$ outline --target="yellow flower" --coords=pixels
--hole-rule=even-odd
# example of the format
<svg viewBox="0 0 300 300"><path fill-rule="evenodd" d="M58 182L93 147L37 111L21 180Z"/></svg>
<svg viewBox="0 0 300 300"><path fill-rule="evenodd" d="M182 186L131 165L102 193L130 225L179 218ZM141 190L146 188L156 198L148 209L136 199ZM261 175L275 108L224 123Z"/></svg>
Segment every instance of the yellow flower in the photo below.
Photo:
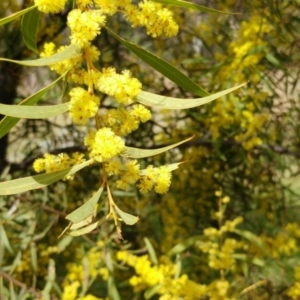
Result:
<svg viewBox="0 0 300 300"><path fill-rule="evenodd" d="M84 47L89 46L91 41L98 35L100 34L100 29L104 26L106 21L106 17L102 14L100 10L94 10L82 11L78 9L73 9L68 15L68 19L67 24L70 29L71 33L70 39L72 44L76 44L80 47Z"/></svg>
<svg viewBox="0 0 300 300"><path fill-rule="evenodd" d="M57 13L61 12L64 8L67 0L34 0L34 4L38 6L38 10L39 10L45 13Z"/></svg>
<svg viewBox="0 0 300 300"><path fill-rule="evenodd" d="M100 162L110 159L125 150L125 144L122 138L116 135L110 128L105 127L100 129L94 134L93 132L89 134L86 138L85 143L88 147L90 151L90 156L94 158ZM94 136L94 140L91 136L90 135Z"/></svg>
<svg viewBox="0 0 300 300"><path fill-rule="evenodd" d="M70 115L74 122L74 123L82 125L86 124L89 118L94 117L98 110L99 105L100 103L100 99L96 96L90 93L82 88L78 87L76 87L71 90L69 94L71 98L69 106Z"/></svg>

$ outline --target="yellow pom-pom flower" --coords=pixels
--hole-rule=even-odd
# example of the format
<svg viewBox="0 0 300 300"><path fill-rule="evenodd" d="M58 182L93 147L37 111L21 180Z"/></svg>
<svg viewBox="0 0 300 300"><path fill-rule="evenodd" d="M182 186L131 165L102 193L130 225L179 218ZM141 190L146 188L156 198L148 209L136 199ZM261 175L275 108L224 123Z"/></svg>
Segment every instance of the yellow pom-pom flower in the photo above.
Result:
<svg viewBox="0 0 300 300"><path fill-rule="evenodd" d="M106 17L102 14L100 10L96 10L82 11L78 9L74 9L69 13L68 18L67 24L70 29L71 33L70 39L72 44L78 45L81 48L89 46L91 41L98 35L100 34L100 29L104 26L106 21Z"/></svg>
<svg viewBox="0 0 300 300"><path fill-rule="evenodd" d="M83 125L87 123L88 119L94 117L97 112L100 103L100 99L96 96L90 93L82 88L78 87L76 87L71 90L69 94L71 98L69 106L69 110L71 118L73 119L74 123L78 124Z"/></svg>
<svg viewBox="0 0 300 300"><path fill-rule="evenodd" d="M67 0L34 0L34 4L37 5L38 9L39 10L45 13L57 13L61 12L64 8Z"/></svg>
<svg viewBox="0 0 300 300"><path fill-rule="evenodd" d="M98 87L101 92L109 95L114 97L119 103L124 104L130 104L135 97L140 93L142 85L136 78L132 78L130 71L126 70L121 73L123 74L117 74L113 68L104 69L99 79L98 83Z"/></svg>
<svg viewBox="0 0 300 300"><path fill-rule="evenodd" d="M85 140L85 144L87 145L90 152L90 157L95 158L98 162L106 161L119 154L125 150L125 144L122 138L116 135L110 128L105 127L100 129L95 133L91 131L87 136Z"/></svg>

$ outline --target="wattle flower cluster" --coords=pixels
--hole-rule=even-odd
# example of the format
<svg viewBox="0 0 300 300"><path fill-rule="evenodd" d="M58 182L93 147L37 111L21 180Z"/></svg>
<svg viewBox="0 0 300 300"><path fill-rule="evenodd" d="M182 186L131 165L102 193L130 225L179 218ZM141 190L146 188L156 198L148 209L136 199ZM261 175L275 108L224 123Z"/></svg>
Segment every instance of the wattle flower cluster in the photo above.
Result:
<svg viewBox="0 0 300 300"><path fill-rule="evenodd" d="M71 99L69 103L69 109L70 115L72 119L75 124L84 125L87 123L88 119L94 117L97 113L100 102L100 98L79 87L76 87L71 90L69 94Z"/></svg>
<svg viewBox="0 0 300 300"><path fill-rule="evenodd" d="M99 162L106 161L121 153L125 150L125 144L123 139L115 134L110 128L104 127L96 131L92 131L86 136L85 140L85 144L88 148L89 152L91 158L93 158Z"/></svg>
<svg viewBox="0 0 300 300"><path fill-rule="evenodd" d="M67 80L75 85L70 90L69 114L75 124L80 125L88 125L90 119L94 118L96 127L87 134L84 142L91 158L99 162L103 162L104 171L109 176L117 176L116 187L125 190L129 188L131 184L135 184L143 192L148 192L153 189L158 193L166 193L171 183L171 170L167 167L161 167L157 168L150 166L144 170L140 170L140 166L136 160L117 159L116 157L125 153L126 149L123 137L138 129L140 123L150 120L151 116L150 110L141 104L132 105L141 91L142 85L137 78L134 78L129 70L123 70L119 75L113 67L102 68L101 72L94 64L98 61L101 53L91 42L101 33L101 29L105 26L107 17L119 12L123 14L131 23L133 27L144 26L148 34L154 37L164 34L168 36L176 35L178 31L178 26L173 19L171 11L153 2L146 0L134 5L131 0L77 0L74 7L67 16L67 25L70 31L70 44L81 50L77 57L69 59L50 65L50 69L61 75L67 73ZM55 157L47 154L44 159L35 160L34 169L38 172L44 171L50 172L69 167L72 165L66 154ZM48 0L34 0L39 10L46 13L57 13L63 11L67 0L52 1ZM115 99L116 103L115 107L99 114L100 98L99 94L103 94ZM46 43L40 57L48 57L64 50L67 46L62 46L57 50L53 43Z"/></svg>

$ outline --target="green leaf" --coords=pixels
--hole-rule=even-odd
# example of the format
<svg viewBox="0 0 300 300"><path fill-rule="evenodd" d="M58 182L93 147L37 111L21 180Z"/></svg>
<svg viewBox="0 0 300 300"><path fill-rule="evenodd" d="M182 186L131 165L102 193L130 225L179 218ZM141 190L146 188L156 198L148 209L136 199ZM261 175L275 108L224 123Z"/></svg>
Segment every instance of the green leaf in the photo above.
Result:
<svg viewBox="0 0 300 300"><path fill-rule="evenodd" d="M59 252L62 252L69 246L73 239L74 238L68 235L66 235L58 242L57 246L59 250Z"/></svg>
<svg viewBox="0 0 300 300"><path fill-rule="evenodd" d="M196 235L198 236L194 236L187 239L173 247L167 254L169 256L173 256L181 253L185 251L186 249L195 244L195 242L196 242L203 239L205 237L202 235Z"/></svg>
<svg viewBox="0 0 300 300"><path fill-rule="evenodd" d="M10 299L13 300L17 300L17 296L15 291L14 288L14 284L12 280L10 280L9 283L10 295Z"/></svg>
<svg viewBox="0 0 300 300"><path fill-rule="evenodd" d="M109 272L109 274L107 282L107 286L109 299L114 300L121 300L120 296L117 289L113 275L114 272L113 267L113 263L110 252L109 253L107 250L105 262L106 260L106 266Z"/></svg>
<svg viewBox="0 0 300 300"><path fill-rule="evenodd" d="M0 113L7 116L19 118L30 119L41 119L53 117L57 116L66 112L69 108L69 102L61 104L48 106L30 106L22 105L24 106L14 105L9 105L1 104L0 102Z"/></svg>
<svg viewBox="0 0 300 300"><path fill-rule="evenodd" d="M167 151L192 139L194 137L191 137L187 139L177 143L164 147L156 149L143 149L130 147L126 147L126 149L124 153L121 155L127 158L143 158L153 156Z"/></svg>
<svg viewBox="0 0 300 300"><path fill-rule="evenodd" d="M0 183L0 195L8 195L17 194L28 191L45 187L63 178L68 175L72 175L95 161L91 158L90 160L66 169L60 171L44 174L32 176L27 177L13 180Z"/></svg>
<svg viewBox="0 0 300 300"><path fill-rule="evenodd" d="M44 88L27 98L22 101L19 105L25 105L30 106L28 105L33 105L39 101L49 90L51 88L68 73L66 72L61 76L53 82ZM0 121L0 138L7 134L18 122L21 119L12 117L6 116Z"/></svg>
<svg viewBox="0 0 300 300"><path fill-rule="evenodd" d="M13 254L14 253L13 248L12 248L8 238L5 230L3 226L1 224L0 226L0 238L2 246L3 246L8 250L10 254Z"/></svg>
<svg viewBox="0 0 300 300"><path fill-rule="evenodd" d="M262 250L265 252L267 249L265 243L257 236L253 233L249 231L246 230L234 229L234 232L242 237L246 239L257 246Z"/></svg>
<svg viewBox="0 0 300 300"><path fill-rule="evenodd" d="M81 228L87 225L91 224L94 218L93 214L89 215L88 217L81 221L77 223L72 223L72 225L68 228L71 230L73 230Z"/></svg>
<svg viewBox="0 0 300 300"><path fill-rule="evenodd" d="M45 300L47 299L51 299L50 294L51 291L54 283L55 281L56 274L55 273L55 262L51 257L49 260L48 268L48 272L46 277L47 281L43 290L42 291L42 295Z"/></svg>
<svg viewBox="0 0 300 300"><path fill-rule="evenodd" d="M31 243L30 248L31 264L32 264L33 270L36 275L37 272L37 256L36 247L35 243Z"/></svg>
<svg viewBox="0 0 300 300"><path fill-rule="evenodd" d="M240 13L235 13L225 12L213 9L203 6L195 4L190 2L179 0L153 0L154 2L161 3L167 5L175 6L190 9L197 10L203 12L213 13L218 14L238 14Z"/></svg>
<svg viewBox="0 0 300 300"><path fill-rule="evenodd" d="M100 225L106 221L106 218L104 218L99 221L93 223L89 225L84 227L77 230L75 230L68 232L69 235L74 236L78 236L86 234L92 231L98 227Z"/></svg>
<svg viewBox="0 0 300 300"><path fill-rule="evenodd" d="M20 264L22 256L22 252L23 251L19 250L13 261L12 265L10 266L9 273L10 275L13 274L14 271Z"/></svg>
<svg viewBox="0 0 300 300"><path fill-rule="evenodd" d="M147 289L144 294L144 298L147 300L151 298L156 294L157 294L159 290L161 287L161 285L157 285L153 286Z"/></svg>
<svg viewBox="0 0 300 300"><path fill-rule="evenodd" d="M150 66L168 78L179 86L199 96L206 96L210 94L208 93L192 80L170 64L162 59L145 50L138 46L125 40L119 36L111 30L109 28L105 27L107 31L111 34L131 51L145 62Z"/></svg>
<svg viewBox="0 0 300 300"><path fill-rule="evenodd" d="M71 213L66 216L66 219L70 220L73 223L78 223L89 217L91 214L92 216L95 209L96 209L96 205L103 191L103 186L101 186L95 194L84 204Z"/></svg>
<svg viewBox="0 0 300 300"><path fill-rule="evenodd" d="M282 64L280 62L275 56L270 53L267 53L265 56L268 61L276 67L281 68L283 68Z"/></svg>
<svg viewBox="0 0 300 300"><path fill-rule="evenodd" d="M115 207L115 208L117 212L121 218L124 222L125 224L129 225L133 225L138 222L139 218L139 217L134 216L130 214L124 212L116 206Z"/></svg>
<svg viewBox="0 0 300 300"><path fill-rule="evenodd" d="M26 66L45 66L60 62L69 59L73 58L78 57L81 55L79 46L69 45L62 51L58 53L56 53L51 56L34 60L23 60L23 61L0 58L0 61L6 61Z"/></svg>
<svg viewBox="0 0 300 300"><path fill-rule="evenodd" d="M23 40L26 46L31 50L36 53L38 53L37 47L36 44L36 36L38 28L39 22L40 13L37 8L34 9L28 12L23 16L21 25L21 29Z"/></svg>
<svg viewBox="0 0 300 300"><path fill-rule="evenodd" d="M154 94L147 92L142 91L136 98L138 102L144 105L149 106L154 108L165 109L187 109L203 105L232 92L240 88L246 84L246 83L230 88L202 98L190 99L184 99L168 97Z"/></svg>
<svg viewBox="0 0 300 300"><path fill-rule="evenodd" d="M144 240L146 247L150 257L152 263L156 265L158 265L158 262L155 251L151 243L148 238L145 237Z"/></svg>
<svg viewBox="0 0 300 300"><path fill-rule="evenodd" d="M0 19L0 26L1 26L16 19L30 11L37 7L38 6L34 6L30 7L26 9L22 10L7 17Z"/></svg>

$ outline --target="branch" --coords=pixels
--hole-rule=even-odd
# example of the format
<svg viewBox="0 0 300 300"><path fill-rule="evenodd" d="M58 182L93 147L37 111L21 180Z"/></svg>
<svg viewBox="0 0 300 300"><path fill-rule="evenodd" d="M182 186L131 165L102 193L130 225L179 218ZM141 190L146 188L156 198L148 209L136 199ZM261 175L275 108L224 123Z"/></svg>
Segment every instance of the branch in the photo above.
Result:
<svg viewBox="0 0 300 300"><path fill-rule="evenodd" d="M16 286L21 287L19 288L24 289L33 294L38 299L40 299L42 295L41 292L31 287L32 288L29 288L23 283L14 278L8 274L4 272L0 269L0 277L2 277L11 282Z"/></svg>

